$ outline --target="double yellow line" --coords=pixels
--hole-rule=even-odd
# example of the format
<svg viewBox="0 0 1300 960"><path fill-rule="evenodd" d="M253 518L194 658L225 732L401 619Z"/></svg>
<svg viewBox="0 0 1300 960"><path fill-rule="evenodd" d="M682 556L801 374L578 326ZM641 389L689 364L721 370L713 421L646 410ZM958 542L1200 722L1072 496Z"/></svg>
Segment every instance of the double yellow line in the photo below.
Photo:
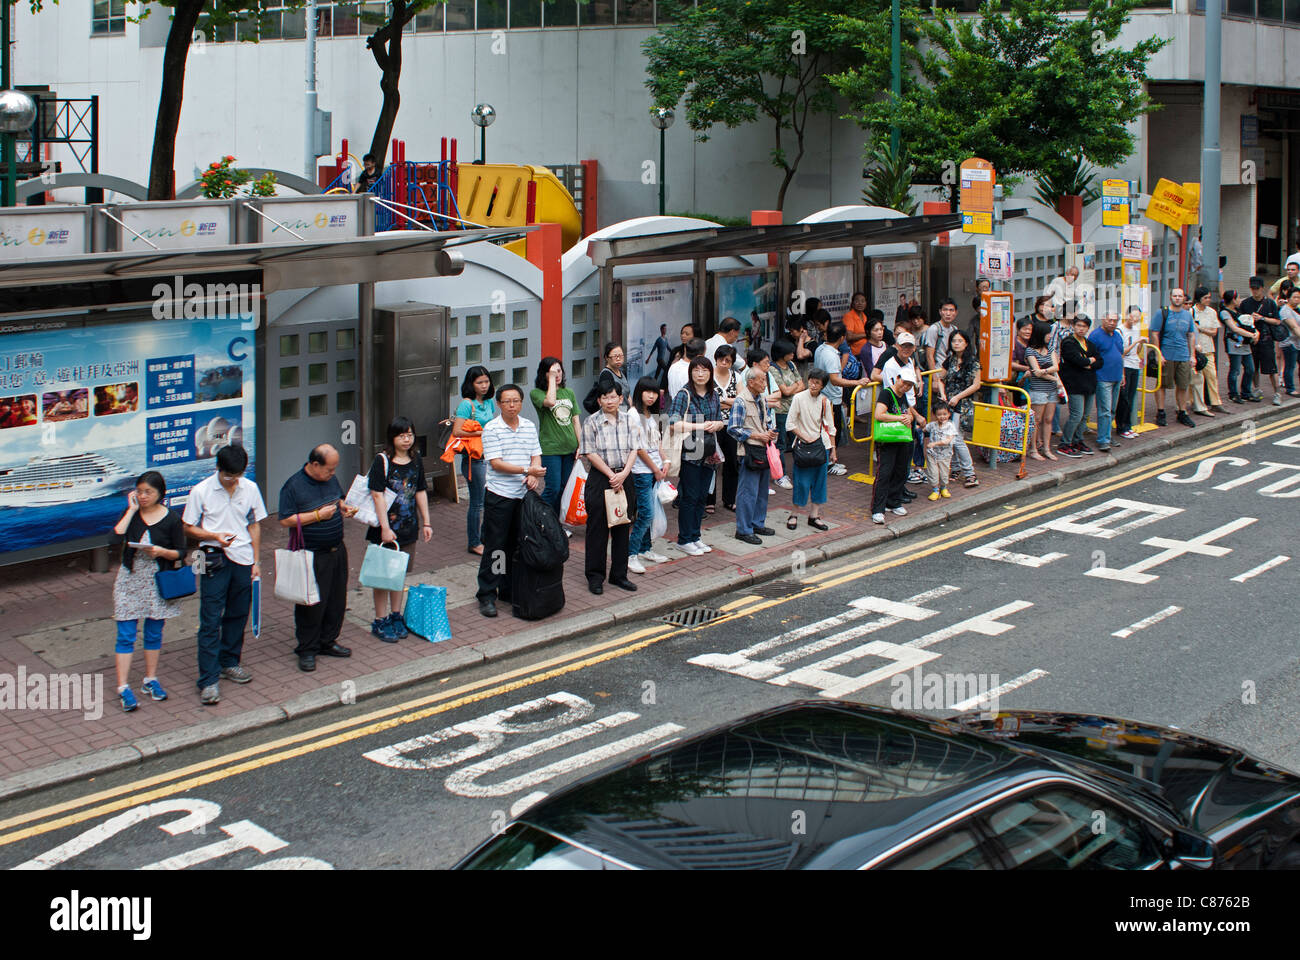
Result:
<svg viewBox="0 0 1300 960"><path fill-rule="evenodd" d="M0 847L230 778L541 683L629 654L691 630L657 624L566 654L444 691L390 706L144 779L1 820ZM805 579L804 589L785 597L768 599L747 595L723 606L723 616L710 622L709 627L737 619L951 549L1152 477L1166 471L1252 442L1241 436L1229 436L1182 454L1106 476L1079 489L1047 498L1028 510L1017 510L1009 517L992 516L914 543L902 544L870 560L842 564ZM1300 426L1300 417L1292 417L1254 431L1255 442Z"/></svg>

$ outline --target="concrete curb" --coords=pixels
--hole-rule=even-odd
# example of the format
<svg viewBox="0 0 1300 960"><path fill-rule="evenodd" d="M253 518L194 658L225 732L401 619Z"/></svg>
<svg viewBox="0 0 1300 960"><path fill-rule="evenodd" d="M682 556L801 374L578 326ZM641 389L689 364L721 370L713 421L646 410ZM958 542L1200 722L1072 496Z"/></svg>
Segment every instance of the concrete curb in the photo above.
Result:
<svg viewBox="0 0 1300 960"><path fill-rule="evenodd" d="M564 622L562 633L553 625L543 625L444 654L437 654L303 694L280 704L260 707L235 716L194 725L50 764L0 781L0 801L131 766L193 746L210 743L420 683L425 680L565 641L592 631L649 618L735 590L794 575L790 558L771 558L749 568L710 575L677 590L647 593L618 603L611 609L590 611ZM1300 410L1284 407L1236 415L1222 422L1199 422L1196 431L1186 431L1076 462L1016 484L976 491L947 507L805 549L805 566L813 566L951 522L974 512L1090 476L1230 430L1252 419L1258 422L1284 418ZM1015 469L1011 463L997 469Z"/></svg>

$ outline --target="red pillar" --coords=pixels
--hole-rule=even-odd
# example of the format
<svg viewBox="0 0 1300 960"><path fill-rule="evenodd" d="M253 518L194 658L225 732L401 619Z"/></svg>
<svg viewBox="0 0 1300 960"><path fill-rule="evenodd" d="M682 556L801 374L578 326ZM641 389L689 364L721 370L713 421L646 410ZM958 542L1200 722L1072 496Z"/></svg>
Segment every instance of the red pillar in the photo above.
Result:
<svg viewBox="0 0 1300 960"><path fill-rule="evenodd" d="M950 203L946 201L923 201L922 214L926 216L933 215L946 215L952 212ZM949 245L949 233L946 231L937 235L938 244L945 246Z"/></svg>
<svg viewBox="0 0 1300 960"><path fill-rule="evenodd" d="M1082 243L1082 197L1077 195L1068 195L1058 198L1057 209L1061 216L1073 225L1073 238L1072 243Z"/></svg>
<svg viewBox="0 0 1300 960"><path fill-rule="evenodd" d="M589 236L599 229L597 196L598 180L598 162L594 159L582 160L583 174L582 236Z"/></svg>
<svg viewBox="0 0 1300 960"><path fill-rule="evenodd" d="M562 359L564 355L564 345L562 323L562 273L561 266L562 240L560 224L545 223L527 235L526 258L543 272L541 312L541 336L540 347L542 356L552 356Z"/></svg>
<svg viewBox="0 0 1300 960"><path fill-rule="evenodd" d="M783 221L783 213L779 210L752 210L751 215L751 225L757 226L774 225L781 225ZM768 263L770 267L778 267L778 253L768 253Z"/></svg>

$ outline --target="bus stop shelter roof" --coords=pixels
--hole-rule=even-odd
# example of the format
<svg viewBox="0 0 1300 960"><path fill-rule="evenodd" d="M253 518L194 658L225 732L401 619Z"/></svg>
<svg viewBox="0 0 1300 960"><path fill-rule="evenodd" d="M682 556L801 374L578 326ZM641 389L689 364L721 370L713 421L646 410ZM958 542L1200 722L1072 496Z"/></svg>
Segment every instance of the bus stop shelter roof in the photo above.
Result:
<svg viewBox="0 0 1300 960"><path fill-rule="evenodd" d="M461 273L463 262L452 248L475 242L514 239L536 227L523 227L436 232L418 230L345 240L231 244L203 248L78 254L67 257L0 264L0 288L98 283L162 277L262 271L262 291L376 282Z"/></svg>
<svg viewBox="0 0 1300 960"><path fill-rule="evenodd" d="M719 256L775 253L835 247L930 241L940 233L962 229L962 213L946 213L907 217L758 226L718 227L648 235L588 241L588 255L597 267L704 258ZM1024 211L1006 210L1004 217L1020 216Z"/></svg>

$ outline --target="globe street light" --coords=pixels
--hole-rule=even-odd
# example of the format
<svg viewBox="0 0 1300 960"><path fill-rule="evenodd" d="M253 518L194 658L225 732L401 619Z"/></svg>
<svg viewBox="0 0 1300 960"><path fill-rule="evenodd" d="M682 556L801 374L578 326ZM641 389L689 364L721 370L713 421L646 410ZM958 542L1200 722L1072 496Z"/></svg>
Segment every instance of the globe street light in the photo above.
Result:
<svg viewBox="0 0 1300 960"><path fill-rule="evenodd" d="M486 128L496 120L496 110L488 103L478 103L471 112L470 118L474 124L480 128L481 136L480 163L486 163Z"/></svg>
<svg viewBox="0 0 1300 960"><path fill-rule="evenodd" d="M30 129L35 121L37 109L34 100L26 94L15 90L2 90L0 94L0 136L3 140L3 160L5 171L0 198L0 205L7 207L15 205L16 172L15 135Z"/></svg>
<svg viewBox="0 0 1300 960"><path fill-rule="evenodd" d="M665 180L664 176L665 156L665 130L671 126L675 118L674 112L670 108L659 107L652 110L650 115L652 124L660 131L660 150L658 176L659 182L659 212L661 216L665 215Z"/></svg>

